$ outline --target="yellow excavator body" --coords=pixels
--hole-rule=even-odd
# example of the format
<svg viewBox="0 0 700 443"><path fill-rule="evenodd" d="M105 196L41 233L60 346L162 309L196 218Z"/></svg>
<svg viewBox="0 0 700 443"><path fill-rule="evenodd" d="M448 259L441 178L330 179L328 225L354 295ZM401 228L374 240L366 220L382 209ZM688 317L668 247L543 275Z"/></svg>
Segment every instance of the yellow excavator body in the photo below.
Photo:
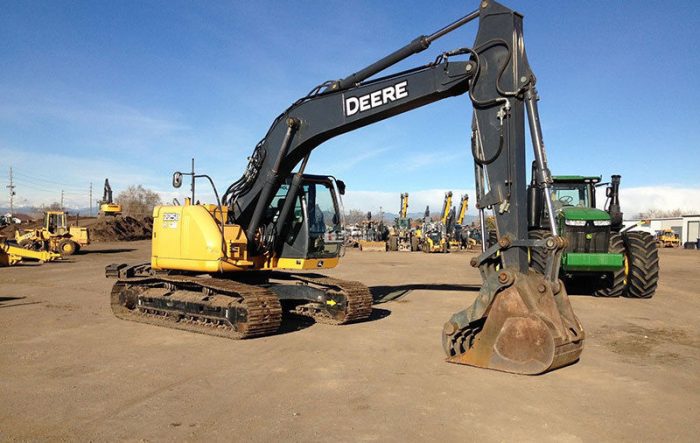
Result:
<svg viewBox="0 0 700 443"><path fill-rule="evenodd" d="M196 205L186 204L182 206L157 206L153 213L154 222L153 227L151 266L154 270L174 270L207 273L232 272L256 270L282 270L327 269L336 267L339 261L338 257L325 258L321 259L284 257L265 254L257 256L250 256L247 249L248 241L244 231L239 225L223 223L227 216L227 210L220 211L216 205Z"/></svg>
<svg viewBox="0 0 700 443"><path fill-rule="evenodd" d="M122 208L120 204L114 203L102 203L100 207L99 211L101 215L108 216L116 216L122 214Z"/></svg>

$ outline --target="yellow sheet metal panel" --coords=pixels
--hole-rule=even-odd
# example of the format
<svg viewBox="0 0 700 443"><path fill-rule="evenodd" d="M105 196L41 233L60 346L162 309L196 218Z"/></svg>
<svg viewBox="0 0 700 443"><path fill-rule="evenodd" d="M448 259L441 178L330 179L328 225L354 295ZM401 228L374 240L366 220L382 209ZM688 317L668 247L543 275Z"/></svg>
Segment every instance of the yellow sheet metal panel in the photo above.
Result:
<svg viewBox="0 0 700 443"><path fill-rule="evenodd" d="M154 209L154 217L152 251L152 268L157 269L173 269L206 272L214 272L219 270L219 261L225 258L223 253L225 246L220 228L206 207L199 205L189 205L185 206L159 206Z"/></svg>

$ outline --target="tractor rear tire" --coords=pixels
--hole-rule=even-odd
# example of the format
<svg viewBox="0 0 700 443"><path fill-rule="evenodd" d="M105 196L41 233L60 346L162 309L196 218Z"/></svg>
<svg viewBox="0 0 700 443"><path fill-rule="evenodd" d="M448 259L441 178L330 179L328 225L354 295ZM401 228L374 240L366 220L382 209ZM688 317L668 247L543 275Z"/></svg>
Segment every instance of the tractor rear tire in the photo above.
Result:
<svg viewBox="0 0 700 443"><path fill-rule="evenodd" d="M530 262L529 267L541 274L544 274L546 265L546 256L541 248L530 248ZM540 230L534 230L529 232L529 238L537 240L546 238L550 231Z"/></svg>
<svg viewBox="0 0 700 443"><path fill-rule="evenodd" d="M622 236L618 233L611 233L609 240L608 253L622 254L624 258L623 265L620 269L606 273L606 278L600 282L600 285L593 291L593 295L599 297L618 297L625 294L627 279L627 263L625 242Z"/></svg>
<svg viewBox="0 0 700 443"><path fill-rule="evenodd" d="M72 255L76 252L78 248L78 244L72 240L68 239L62 239L58 244L58 251L60 255L64 256L68 256Z"/></svg>
<svg viewBox="0 0 700 443"><path fill-rule="evenodd" d="M629 272L627 286L626 296L632 298L651 298L654 294L658 285L659 267L658 249L653 236L646 232L626 232L627 259L629 264Z"/></svg>

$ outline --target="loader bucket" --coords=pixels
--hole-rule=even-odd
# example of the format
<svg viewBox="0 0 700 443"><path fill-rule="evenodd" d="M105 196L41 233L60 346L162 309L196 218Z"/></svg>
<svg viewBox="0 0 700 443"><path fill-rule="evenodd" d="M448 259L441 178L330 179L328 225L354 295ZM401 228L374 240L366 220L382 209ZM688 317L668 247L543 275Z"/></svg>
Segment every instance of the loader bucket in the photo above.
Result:
<svg viewBox="0 0 700 443"><path fill-rule="evenodd" d="M369 241L361 240L359 243L359 247L360 251L367 252L387 252L387 243L383 241Z"/></svg>
<svg viewBox="0 0 700 443"><path fill-rule="evenodd" d="M499 288L488 304L484 303L489 297L484 289L472 308L455 315L445 326L443 344L448 354L447 361L513 373L531 375L540 374L572 363L578 360L583 349L584 331L573 311L563 284L559 282L556 295L552 290L551 284L539 274L531 271L528 275L516 274L511 285ZM455 319L461 314L473 315L483 310L483 316L469 322L470 326L466 330L455 328ZM455 334L463 334L455 341Z"/></svg>

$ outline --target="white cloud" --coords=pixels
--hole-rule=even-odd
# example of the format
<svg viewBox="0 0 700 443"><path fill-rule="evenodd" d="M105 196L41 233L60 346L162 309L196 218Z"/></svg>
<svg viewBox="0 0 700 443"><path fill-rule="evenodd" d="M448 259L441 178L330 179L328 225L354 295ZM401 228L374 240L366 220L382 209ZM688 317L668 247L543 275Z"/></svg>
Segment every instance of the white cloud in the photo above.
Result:
<svg viewBox="0 0 700 443"><path fill-rule="evenodd" d="M653 209L666 210L681 209L684 213L688 213L692 212L696 213L700 212L700 187L662 186L625 187L621 185L620 190L620 204L626 219L637 216L640 212L644 212ZM597 188L597 194L598 206L602 207L606 199L605 194L605 187Z"/></svg>

